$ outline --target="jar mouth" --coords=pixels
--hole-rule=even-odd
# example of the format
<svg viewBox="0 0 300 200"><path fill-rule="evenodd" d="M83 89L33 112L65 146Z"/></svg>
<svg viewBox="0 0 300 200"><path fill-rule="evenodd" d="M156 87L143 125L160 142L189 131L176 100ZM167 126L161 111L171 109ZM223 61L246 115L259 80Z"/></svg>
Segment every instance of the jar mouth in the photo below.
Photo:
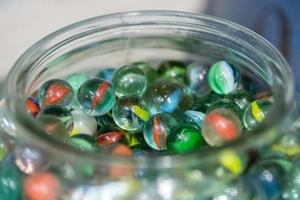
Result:
<svg viewBox="0 0 300 200"><path fill-rule="evenodd" d="M7 78L5 88L6 104L8 112L14 124L23 133L16 133L25 137L29 137L32 142L41 146L51 153L71 159L80 159L92 162L110 163L121 162L135 163L147 167L168 168L185 165L192 165L198 163L201 157L201 163L205 160L215 160L214 156L225 149L233 149L239 151L245 151L257 145L268 144L277 137L273 130L285 121L287 117L292 111L293 105L294 85L291 71L287 63L280 53L267 41L257 34L235 23L222 19L206 15L174 11L136 11L132 12L117 13L106 15L86 20L70 25L55 32L44 38L36 43L21 56L14 65ZM82 36L91 32L96 28L106 30L114 26L121 25L128 25L142 22L146 22L156 24L163 24L167 21L185 23L189 26L204 28L219 28L225 35L227 34L238 38L240 42L244 42L248 45L248 41L256 41L252 46L256 48L258 52L264 52L266 61L270 63L270 71L273 76L271 82L273 90L273 95L275 99L273 109L271 109L268 116L272 116L265 119L257 129L255 129L255 134L249 134L234 141L215 148L208 149L204 151L198 151L180 156L173 155L159 156L149 156L142 160L137 161L132 158L102 153L94 153L77 150L61 142L54 139L33 123L33 119L29 118L26 110L24 101L25 97L25 90L24 78L28 77L34 69L33 63L53 49L61 48L65 44L72 40L80 39Z"/></svg>

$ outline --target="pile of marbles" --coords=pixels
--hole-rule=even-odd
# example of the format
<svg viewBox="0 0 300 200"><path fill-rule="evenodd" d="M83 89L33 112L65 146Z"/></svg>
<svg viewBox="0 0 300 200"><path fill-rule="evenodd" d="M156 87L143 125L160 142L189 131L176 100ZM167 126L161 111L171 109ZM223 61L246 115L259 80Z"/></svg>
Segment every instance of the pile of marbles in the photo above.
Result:
<svg viewBox="0 0 300 200"><path fill-rule="evenodd" d="M264 119L272 104L272 94L263 95L258 94L248 86L242 82L242 77L238 68L225 61L221 60L210 65L205 65L195 62L187 64L179 61L165 61L154 67L148 62L138 62L116 68L102 68L95 77L83 73L70 75L64 79L52 79L45 82L26 100L27 110L40 126L50 135L57 139L82 150L91 151L100 151L116 144L121 144L128 148L128 152L135 150L142 150L147 153L164 154L182 154L219 146L227 142L235 140L244 134L256 128Z"/></svg>
<svg viewBox="0 0 300 200"><path fill-rule="evenodd" d="M138 158L152 154L156 155L183 154L213 148L235 140L252 131L263 121L272 105L272 94L266 89L259 90L248 80L243 80L243 75L238 68L225 61L219 61L207 66L196 62L186 63L175 61L165 61L156 66L143 62L135 63L117 68L103 68L95 77L88 74L73 74L63 79L52 79L45 82L26 99L27 110L41 128L54 139L59 140L83 151L102 152ZM197 190L193 193L180 185L175 189L177 183L166 175L160 175L142 187L144 176L149 176L143 169L112 165L108 172L111 178L118 181L106 184L74 187L64 199L60 197L64 191L62 178L51 172L43 170L47 162L41 151L30 146L24 146L12 154L0 145L0 199L9 200L27 199L31 200L82 199L103 199L99 194L108 194L117 196L123 188L126 199L146 199L144 195L150 195L149 199L199 199L197 192L203 193L203 189L198 184L203 182L205 190L210 190L210 186L221 191L209 191L214 195L202 199L259 199L266 200L283 198L287 200L298 199L300 192L299 180L300 174L299 164L300 156L299 137L287 135L285 139L273 144L271 153L261 155L257 152L250 152L252 158L244 167L243 159L234 151L225 151L221 153L220 166L227 169L226 174L240 175L240 179L219 189L223 175L216 172L216 182L207 178L203 180L203 175L197 174L197 169L180 173L190 179L191 183L197 182ZM170 197L165 191L165 182L174 190L174 196ZM123 176L131 176L134 172L134 179L117 179ZM264 149L268 153L271 149Z"/></svg>

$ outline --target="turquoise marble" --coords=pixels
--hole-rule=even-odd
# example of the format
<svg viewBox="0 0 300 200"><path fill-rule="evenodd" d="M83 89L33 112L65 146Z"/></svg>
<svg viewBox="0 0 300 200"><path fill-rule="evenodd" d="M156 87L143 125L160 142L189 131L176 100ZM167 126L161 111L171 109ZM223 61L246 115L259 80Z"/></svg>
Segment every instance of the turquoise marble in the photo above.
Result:
<svg viewBox="0 0 300 200"><path fill-rule="evenodd" d="M63 80L57 79L52 79L43 83L41 87L39 88L38 93L38 99L40 103L40 107L43 107L53 105L60 105L66 107L71 107L73 101L74 93L73 89L69 83Z"/></svg>
<svg viewBox="0 0 300 200"><path fill-rule="evenodd" d="M116 97L113 89L110 83L107 81L100 78L95 78L87 81L82 84L79 89L77 95L77 99L80 107L83 111L89 115L96 116L100 116L105 114L109 112L112 108L115 102Z"/></svg>
<svg viewBox="0 0 300 200"><path fill-rule="evenodd" d="M212 90L218 94L227 94L236 90L239 82L239 71L231 66L228 62L224 61L221 61L214 63L209 70L208 75L208 82Z"/></svg>
<svg viewBox="0 0 300 200"><path fill-rule="evenodd" d="M162 112L151 117L146 123L144 127L143 134L146 143L152 148L158 150L163 150L167 149L167 137L173 132L177 125L178 125L176 120L171 116Z"/></svg>

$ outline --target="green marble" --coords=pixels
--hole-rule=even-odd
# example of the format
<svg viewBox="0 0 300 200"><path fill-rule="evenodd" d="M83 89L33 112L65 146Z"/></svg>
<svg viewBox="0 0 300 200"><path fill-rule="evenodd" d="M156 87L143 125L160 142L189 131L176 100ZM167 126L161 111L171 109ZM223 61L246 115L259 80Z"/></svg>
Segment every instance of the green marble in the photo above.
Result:
<svg viewBox="0 0 300 200"><path fill-rule="evenodd" d="M66 80L71 86L72 87L75 94L76 95L79 88L82 84L83 83L91 78L86 74L82 74L76 73L77 74L73 74L67 77Z"/></svg>
<svg viewBox="0 0 300 200"><path fill-rule="evenodd" d="M7 149L2 139L0 137L0 162L4 159L7 153Z"/></svg>
<svg viewBox="0 0 300 200"><path fill-rule="evenodd" d="M113 120L111 112L110 112L106 114L101 116L96 117L97 123L100 128L110 126L116 126L114 120Z"/></svg>
<svg viewBox="0 0 300 200"><path fill-rule="evenodd" d="M173 78L177 80L181 81L185 83L187 81L186 79L187 67L183 62L177 61L165 61L160 64L158 68L158 73L161 77L166 78Z"/></svg>
<svg viewBox="0 0 300 200"><path fill-rule="evenodd" d="M285 185L285 190L282 195L284 200L298 200L300 195L300 182L299 184L300 176L300 157L298 154L292 161L292 168L291 170L286 177L286 178L288 181L287 185Z"/></svg>
<svg viewBox="0 0 300 200"><path fill-rule="evenodd" d="M78 90L81 85L82 84L86 81L90 79L91 78L88 75L84 74L75 73L77 74L73 74L67 77L66 80L71 86L73 88L74 94L72 107L78 108L79 106L77 99L77 94Z"/></svg>
<svg viewBox="0 0 300 200"><path fill-rule="evenodd" d="M243 111L251 102L255 100L255 95L251 91L245 90L238 90L236 91L228 94L223 98L229 99L236 103L241 109Z"/></svg>
<svg viewBox="0 0 300 200"><path fill-rule="evenodd" d="M212 111L212 110L220 108L224 108L228 109L232 111L238 116L242 123L243 113L240 107L233 101L229 99L225 99L225 98L214 102L214 103L211 104L207 111L208 112Z"/></svg>
<svg viewBox="0 0 300 200"><path fill-rule="evenodd" d="M58 105L54 105L52 106L48 106L42 109L41 110L37 116L37 119L42 118L42 121L46 119L44 118L48 118L50 124L50 116L53 120L53 117L59 119L64 125L67 131L67 132L71 132L73 128L73 125L74 121L72 116L69 110L64 107ZM54 132L47 130L49 134L52 134ZM41 122L45 129L45 123ZM59 126L61 125L57 124L57 128L61 127ZM52 119L51 121L53 121Z"/></svg>
<svg viewBox="0 0 300 200"><path fill-rule="evenodd" d="M231 66L230 64L225 61L220 61L215 63L214 63L209 70L208 75L208 82L210 86L213 91L219 94L227 94L236 90L239 82L239 71Z"/></svg>
<svg viewBox="0 0 300 200"><path fill-rule="evenodd" d="M151 63L143 62L136 62L132 64L134 65L143 71L147 78L148 83L150 83L156 80L158 77L157 71L149 64Z"/></svg>
<svg viewBox="0 0 300 200"><path fill-rule="evenodd" d="M44 114L45 115L40 115L36 118L35 118L38 125L48 134L60 140L64 140L65 136L66 138L68 134L68 130L66 128L65 124L57 117L52 115Z"/></svg>
<svg viewBox="0 0 300 200"><path fill-rule="evenodd" d="M1 163L0 168L0 199L3 200L19 200L21 199L22 189L22 175L18 168L16 167L12 161L8 163Z"/></svg>
<svg viewBox="0 0 300 200"><path fill-rule="evenodd" d="M200 148L205 145L204 139L203 138L201 134L201 130L193 128L193 127L186 126L182 126L178 128L177 128L175 132L169 135L167 139L167 149L171 152L179 154L188 153L196 150Z"/></svg>
<svg viewBox="0 0 300 200"><path fill-rule="evenodd" d="M201 112L206 113L210 106L215 102L223 98L221 95L216 94L212 92L208 94L201 97L196 97L192 109L196 111L200 111Z"/></svg>
<svg viewBox="0 0 300 200"><path fill-rule="evenodd" d="M74 147L79 149L82 150L89 151L93 151L95 148L95 138L89 135L85 134L77 134L68 138L67 143Z"/></svg>

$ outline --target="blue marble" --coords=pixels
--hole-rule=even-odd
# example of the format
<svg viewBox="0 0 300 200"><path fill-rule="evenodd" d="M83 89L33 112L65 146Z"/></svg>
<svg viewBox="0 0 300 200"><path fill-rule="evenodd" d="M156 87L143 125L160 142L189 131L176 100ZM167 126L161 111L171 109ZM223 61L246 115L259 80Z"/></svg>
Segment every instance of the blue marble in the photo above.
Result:
<svg viewBox="0 0 300 200"><path fill-rule="evenodd" d="M179 89L176 90L170 94L166 101L160 106L160 109L164 112L170 113L174 112L178 105L180 101L180 99L182 95L182 91Z"/></svg>
<svg viewBox="0 0 300 200"><path fill-rule="evenodd" d="M253 192L259 199L264 200L274 200L279 198L283 191L284 187L284 173L280 166L270 163L271 164L266 163L262 165L260 165L254 166L249 172L246 177L246 180Z"/></svg>
<svg viewBox="0 0 300 200"><path fill-rule="evenodd" d="M111 84L112 80L113 74L115 70L114 68L107 68L100 70L98 74L97 73L97 77L101 78L110 82Z"/></svg>
<svg viewBox="0 0 300 200"><path fill-rule="evenodd" d="M184 114L182 120L184 124L188 124L199 129L201 129L204 119L206 115L203 112L191 110L187 110Z"/></svg>
<svg viewBox="0 0 300 200"><path fill-rule="evenodd" d="M185 111L193 106L194 98L192 93L189 88L185 86L182 82L180 82L175 79L160 79L148 85L148 86L143 98L151 114L155 114L163 112L175 115L181 115Z"/></svg>

